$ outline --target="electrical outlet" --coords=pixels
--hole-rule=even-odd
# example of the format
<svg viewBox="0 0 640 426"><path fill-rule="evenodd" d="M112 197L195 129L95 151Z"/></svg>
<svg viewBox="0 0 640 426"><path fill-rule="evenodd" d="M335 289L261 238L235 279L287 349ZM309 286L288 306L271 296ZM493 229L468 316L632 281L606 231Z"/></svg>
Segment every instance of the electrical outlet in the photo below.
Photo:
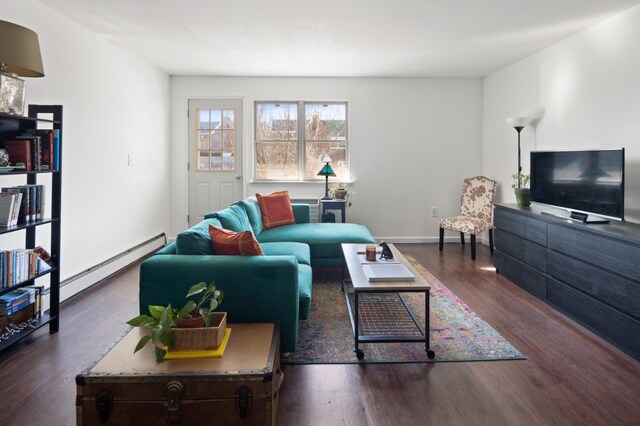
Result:
<svg viewBox="0 0 640 426"><path fill-rule="evenodd" d="M432 207L431 212L431 216L434 217L438 217L438 207Z"/></svg>

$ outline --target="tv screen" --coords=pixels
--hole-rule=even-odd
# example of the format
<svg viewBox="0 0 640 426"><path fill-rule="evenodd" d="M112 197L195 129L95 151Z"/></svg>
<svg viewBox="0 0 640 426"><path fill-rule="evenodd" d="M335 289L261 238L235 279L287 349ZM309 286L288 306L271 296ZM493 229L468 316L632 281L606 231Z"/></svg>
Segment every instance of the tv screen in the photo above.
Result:
<svg viewBox="0 0 640 426"><path fill-rule="evenodd" d="M532 151L530 160L531 180L531 200L535 202L568 209L577 212L596 215L614 219L623 220L624 216L624 148L617 149L569 151Z"/></svg>

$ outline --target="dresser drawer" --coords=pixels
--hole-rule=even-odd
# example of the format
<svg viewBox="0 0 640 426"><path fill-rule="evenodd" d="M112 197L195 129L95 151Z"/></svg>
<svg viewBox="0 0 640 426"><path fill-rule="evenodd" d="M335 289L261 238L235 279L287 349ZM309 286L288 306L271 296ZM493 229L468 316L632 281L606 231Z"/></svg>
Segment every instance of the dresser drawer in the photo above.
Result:
<svg viewBox="0 0 640 426"><path fill-rule="evenodd" d="M497 271L506 278L513 282L523 289L541 299L546 299L546 276L542 273L507 255L498 250L494 254L494 261Z"/></svg>
<svg viewBox="0 0 640 426"><path fill-rule="evenodd" d="M524 263L541 272L546 273L547 269L547 252L546 248L527 240L511 234L500 229L495 229L495 247L504 253L523 262Z"/></svg>
<svg viewBox="0 0 640 426"><path fill-rule="evenodd" d="M640 320L640 283L628 280L617 275L556 252L550 251L548 255L548 275L596 298L607 304Z"/></svg>
<svg viewBox="0 0 640 426"><path fill-rule="evenodd" d="M548 224L548 248L560 252L632 279L640 279L640 246L632 245L618 240L614 240L591 233L556 225Z"/></svg>
<svg viewBox="0 0 640 426"><path fill-rule="evenodd" d="M507 211L498 207L494 210L494 223L496 228L510 233L543 246L547 246L547 224L543 221Z"/></svg>
<svg viewBox="0 0 640 426"><path fill-rule="evenodd" d="M636 358L640 358L640 321L606 305L583 293L565 284L549 278L547 284L547 297L550 302L566 314L592 329L614 344L629 352Z"/></svg>

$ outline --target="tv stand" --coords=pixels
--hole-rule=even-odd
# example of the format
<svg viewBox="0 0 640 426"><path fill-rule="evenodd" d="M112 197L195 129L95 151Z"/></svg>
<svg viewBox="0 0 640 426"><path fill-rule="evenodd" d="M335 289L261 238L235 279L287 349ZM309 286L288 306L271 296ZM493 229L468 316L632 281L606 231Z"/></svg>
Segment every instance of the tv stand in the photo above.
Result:
<svg viewBox="0 0 640 426"><path fill-rule="evenodd" d="M584 213L572 211L569 212L569 215L566 214L567 212L563 210L556 210L552 211L546 210L541 210L540 214L554 217L562 219L566 221L588 224L609 224L610 220L602 217L596 216L590 216Z"/></svg>
<svg viewBox="0 0 640 426"><path fill-rule="evenodd" d="M574 218L553 213L543 206L521 207L509 204L495 204L494 231L495 245L494 260L496 271L511 281L585 326L636 358L640 360L640 261L640 225L627 222L612 221L608 224L592 224L588 226Z"/></svg>
<svg viewBox="0 0 640 426"><path fill-rule="evenodd" d="M610 223L610 220L599 217L590 218L588 214L579 212L571 211L570 216L571 219L574 219L580 221L584 223L601 224L606 224Z"/></svg>

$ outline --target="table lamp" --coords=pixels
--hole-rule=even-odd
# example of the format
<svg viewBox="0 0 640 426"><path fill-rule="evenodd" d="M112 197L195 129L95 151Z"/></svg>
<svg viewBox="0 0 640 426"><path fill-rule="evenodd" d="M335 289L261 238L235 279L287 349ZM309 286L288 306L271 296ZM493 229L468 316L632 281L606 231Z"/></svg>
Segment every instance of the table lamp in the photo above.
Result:
<svg viewBox="0 0 640 426"><path fill-rule="evenodd" d="M336 176L336 175L330 164L332 160L328 155L325 155L321 161L327 163L323 167L317 174L319 176L325 176L325 195L320 199L325 200L330 200L331 196L329 195L328 184L328 177L331 176Z"/></svg>
<svg viewBox="0 0 640 426"><path fill-rule="evenodd" d="M37 33L16 24L0 20L0 58L0 112L16 115L23 115L24 105L24 92L25 82L17 76L32 77L43 77L44 73Z"/></svg>

